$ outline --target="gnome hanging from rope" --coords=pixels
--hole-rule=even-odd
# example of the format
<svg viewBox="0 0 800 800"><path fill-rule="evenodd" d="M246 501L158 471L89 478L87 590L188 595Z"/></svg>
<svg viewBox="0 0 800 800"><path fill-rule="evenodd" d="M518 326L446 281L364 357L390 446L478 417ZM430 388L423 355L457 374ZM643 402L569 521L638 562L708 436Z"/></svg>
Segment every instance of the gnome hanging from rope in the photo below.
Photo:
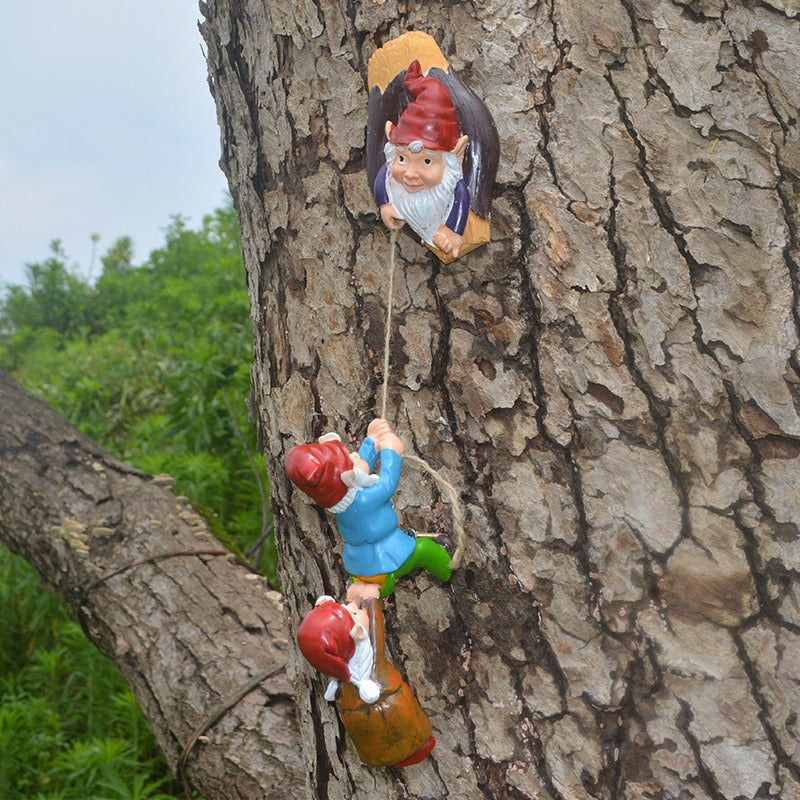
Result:
<svg viewBox="0 0 800 800"><path fill-rule="evenodd" d="M368 428L368 435L357 452L350 452L336 433L329 433L319 438L316 443L297 445L291 449L286 458L285 471L292 483L323 507L334 513L339 532L345 543L343 554L344 565L355 581L379 584L381 598L392 594L397 579L420 569L426 569L441 581L448 581L452 573L450 554L443 545L432 539L414 535L399 528L392 497L399 483L404 449L403 444L384 418L372 420ZM379 475L372 472L379 459L380 463Z"/></svg>
<svg viewBox="0 0 800 800"><path fill-rule="evenodd" d="M300 650L312 666L331 678L324 699L336 702L343 724L354 744L362 761L373 766L404 767L419 763L427 757L436 744L431 724L409 686L386 656L383 615L377 587L373 585L349 592L347 605L342 605L329 596L320 596L314 609L305 616L298 630L297 637Z"/></svg>

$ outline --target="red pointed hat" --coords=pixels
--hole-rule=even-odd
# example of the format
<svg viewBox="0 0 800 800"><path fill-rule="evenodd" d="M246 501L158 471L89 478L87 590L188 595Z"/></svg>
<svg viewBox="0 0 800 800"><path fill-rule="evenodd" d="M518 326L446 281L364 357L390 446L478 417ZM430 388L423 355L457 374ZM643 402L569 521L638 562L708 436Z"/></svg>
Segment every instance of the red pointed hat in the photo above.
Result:
<svg viewBox="0 0 800 800"><path fill-rule="evenodd" d="M331 599L323 602L312 610L303 620L297 632L297 640L301 651L310 664L324 674L343 682L350 681L349 662L355 650L355 643L350 633L355 623L350 613L345 607Z"/></svg>
<svg viewBox="0 0 800 800"><path fill-rule="evenodd" d="M459 137L459 124L449 91L443 84L434 78L422 75L419 60L414 60L408 67L405 78L405 86L414 99L400 116L397 126L393 126L389 141L397 145L407 145L415 141L421 141L425 147L431 150L451 151L455 146Z"/></svg>
<svg viewBox="0 0 800 800"><path fill-rule="evenodd" d="M329 508L337 504L347 492L347 488L341 479L341 474L353 467L348 450L341 441L328 441L323 443L304 444L293 447L286 458L285 473L292 483L304 492L323 508Z"/></svg>

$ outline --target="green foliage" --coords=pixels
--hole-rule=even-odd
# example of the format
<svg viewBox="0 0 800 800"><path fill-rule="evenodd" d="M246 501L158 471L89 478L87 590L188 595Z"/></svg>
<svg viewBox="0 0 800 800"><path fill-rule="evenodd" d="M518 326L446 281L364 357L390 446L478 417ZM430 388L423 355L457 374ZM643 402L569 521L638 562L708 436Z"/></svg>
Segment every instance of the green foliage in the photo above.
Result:
<svg viewBox="0 0 800 800"><path fill-rule="evenodd" d="M148 473L170 473L176 480L175 492L183 494L208 517L216 534L229 546L245 553L261 540L263 520L259 487L247 454L252 455L263 487L267 479L246 410L252 342L236 218L231 206L207 216L199 230L190 230L179 216L170 221L164 247L153 252L145 265L133 266L131 239L118 239L100 259L102 274L94 285L68 266L61 244L54 242L50 259L28 266L28 286L10 286L0 304L0 363L28 388L94 439ZM140 711L112 664L90 645L63 606L40 588L28 566L0 548L0 786L0 800L22 797L56 798L135 798L161 800L176 791ZM269 538L258 549L260 570L275 581L275 545Z"/></svg>
<svg viewBox="0 0 800 800"><path fill-rule="evenodd" d="M66 256L59 241L55 240L51 244L52 256L43 262L30 264L26 268L28 287L14 285L8 288L2 314L2 331L12 333L16 347L21 350L25 349L32 337L36 339L36 332L46 329L62 336L73 336L93 327L94 321L90 287L70 272L66 264Z"/></svg>
<svg viewBox="0 0 800 800"><path fill-rule="evenodd" d="M127 237L116 241L102 258L103 272L94 287L69 272L60 245L45 263L29 266L30 287L11 286L0 308L0 360L23 384L100 443L147 472L173 474L178 492L187 495L196 506L217 515L222 537L246 552L262 534L262 512L258 486L247 456L257 452L253 428L247 415L252 339L236 218L231 206L208 215L198 231L189 230L182 219L175 216L166 232L166 246L153 252L145 266L131 267L132 243ZM260 567L274 581L274 548L264 547ZM260 458L255 459L264 486L267 478Z"/></svg>
<svg viewBox="0 0 800 800"><path fill-rule="evenodd" d="M67 609L59 600L41 589L31 567L0 546L0 647L0 799L9 800L26 797L57 798L138 798L142 800L168 800L175 797L178 789L157 749L151 732L134 698L113 665L90 644Z"/></svg>

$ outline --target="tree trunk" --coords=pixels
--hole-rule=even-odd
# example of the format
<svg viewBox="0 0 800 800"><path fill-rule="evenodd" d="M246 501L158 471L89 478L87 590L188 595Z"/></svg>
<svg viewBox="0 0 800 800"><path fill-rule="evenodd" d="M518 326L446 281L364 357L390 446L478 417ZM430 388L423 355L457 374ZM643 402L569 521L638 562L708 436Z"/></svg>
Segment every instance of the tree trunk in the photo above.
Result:
<svg viewBox="0 0 800 800"><path fill-rule="evenodd" d="M269 798L273 800L302 796L305 784L291 688L282 669L286 662L286 635L280 597L262 579L225 557L200 516L163 486L169 476L150 478L110 455L0 372L0 539L31 563L49 586L71 604L89 638L116 663L134 692L153 729L160 748L174 770L191 734L211 713L261 673L279 673L263 681L210 728L188 757L187 778L207 800L238 798Z"/></svg>
<svg viewBox="0 0 800 800"><path fill-rule="evenodd" d="M322 693L323 683L291 648L290 662L312 798L494 798L800 798L798 552L800 421L798 414L798 197L800 74L800 7L795 0L644 0L432 3L366 0L210 0L201 4L211 83L223 136L222 162L241 220L255 340L254 398L272 483L281 566L292 633L319 593L343 594L345 582L331 520L290 489L281 469L288 448L332 428L358 442L379 406L390 238L377 219L365 175L366 61L378 45L410 28L433 33L451 63L493 110L503 144L490 245L444 267L406 232L400 236L388 416L408 445L460 488L470 516L466 560L447 587L422 577L402 585L387 616L390 649L431 717L438 745L431 760L400 772L362 767ZM449 528L435 488L408 465L397 504L404 527Z"/></svg>

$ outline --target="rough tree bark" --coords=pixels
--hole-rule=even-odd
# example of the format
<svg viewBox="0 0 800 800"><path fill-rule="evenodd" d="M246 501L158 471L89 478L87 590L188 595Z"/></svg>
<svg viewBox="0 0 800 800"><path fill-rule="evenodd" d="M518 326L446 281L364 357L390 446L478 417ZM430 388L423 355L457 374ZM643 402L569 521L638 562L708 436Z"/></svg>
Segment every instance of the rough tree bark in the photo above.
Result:
<svg viewBox="0 0 800 800"><path fill-rule="evenodd" d="M401 235L389 415L410 447L462 487L471 517L466 562L448 587L421 577L399 589L390 619L390 647L431 717L439 743L433 759L401 773L361 767L311 669L290 656L312 797L343 798L711 798L800 797L798 552L800 423L798 412L798 106L800 102L800 7L795 0L670 0L416 2L412 0L210 0L201 4L210 78L224 140L222 162L240 216L255 338L254 398L273 485L281 568L292 630L320 592L341 594L345 585L330 521L288 488L281 461L290 446L332 428L358 441L378 405L389 243L376 218L365 177L366 61L376 46L410 28L427 30L495 114L503 145L492 244L445 268L406 234ZM434 488L407 468L398 505L406 526L449 525Z"/></svg>
<svg viewBox="0 0 800 800"><path fill-rule="evenodd" d="M264 580L223 556L189 555L190 551L221 551L203 519L164 486L168 476L151 478L113 457L0 372L0 539L32 564L50 587L70 603L93 642L115 662L134 692L153 729L160 748L174 770L191 734L212 712L260 674L286 665L286 635L280 596L269 589ZM207 800L299 797L306 790L291 690L284 671L263 682L218 721L188 757L187 777ZM135 565L139 560L170 554L154 562Z"/></svg>

